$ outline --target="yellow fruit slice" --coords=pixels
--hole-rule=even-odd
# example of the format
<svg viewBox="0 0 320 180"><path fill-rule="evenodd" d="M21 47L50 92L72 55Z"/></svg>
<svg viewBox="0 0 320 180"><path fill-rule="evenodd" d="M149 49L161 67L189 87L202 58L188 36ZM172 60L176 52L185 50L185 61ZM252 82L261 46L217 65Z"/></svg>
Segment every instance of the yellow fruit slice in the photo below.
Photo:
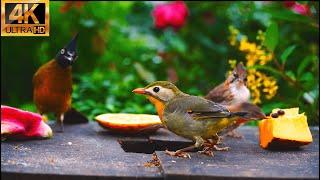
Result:
<svg viewBox="0 0 320 180"><path fill-rule="evenodd" d="M157 115L141 114L133 114L119 113L111 114L113 113L109 113L107 114L102 114L95 117L96 120L101 126L110 130L127 133L136 133L146 129L148 129L148 131L152 131L156 130L160 127L155 125L161 125L161 121Z"/></svg>
<svg viewBox="0 0 320 180"><path fill-rule="evenodd" d="M299 108L293 108L289 109L280 109L285 112L284 115L280 115L276 118L271 117L267 119L262 120L259 124L260 138L260 143L261 147L266 148L294 148L305 145L309 144L313 141L312 137L307 121L307 117L303 113L299 115ZM277 113L279 109L274 109L271 113Z"/></svg>

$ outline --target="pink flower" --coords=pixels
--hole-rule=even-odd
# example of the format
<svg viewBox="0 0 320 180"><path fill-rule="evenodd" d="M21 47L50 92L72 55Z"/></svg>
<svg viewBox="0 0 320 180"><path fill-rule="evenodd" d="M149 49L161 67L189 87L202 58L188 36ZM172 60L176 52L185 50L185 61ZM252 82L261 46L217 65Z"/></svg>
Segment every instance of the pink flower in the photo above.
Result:
<svg viewBox="0 0 320 180"><path fill-rule="evenodd" d="M188 9L185 3L181 1L171 2L173 3L162 4L158 5L153 9L152 14L154 20L154 24L156 28L160 28L161 29L170 26L174 27L176 29L180 28L185 24L186 18L188 15Z"/></svg>
<svg viewBox="0 0 320 180"><path fill-rule="evenodd" d="M298 14L305 15L305 16L310 15L310 9L308 5L306 4L295 3L292 7L291 9L293 9L291 10Z"/></svg>

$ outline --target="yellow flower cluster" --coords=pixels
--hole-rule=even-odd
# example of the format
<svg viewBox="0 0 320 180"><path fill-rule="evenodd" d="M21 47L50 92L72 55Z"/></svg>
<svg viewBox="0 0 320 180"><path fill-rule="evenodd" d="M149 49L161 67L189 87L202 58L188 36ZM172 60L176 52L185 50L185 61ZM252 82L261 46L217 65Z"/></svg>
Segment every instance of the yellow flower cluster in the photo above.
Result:
<svg viewBox="0 0 320 180"><path fill-rule="evenodd" d="M251 93L252 100L254 104L258 104L261 103L261 89L264 94L266 99L270 99L276 95L278 88L276 80L272 77L270 77L261 72L254 69L248 69L247 84L248 88L250 89Z"/></svg>
<svg viewBox="0 0 320 180"><path fill-rule="evenodd" d="M264 42L265 38L265 34L262 30L258 30L258 34L256 38L258 41Z"/></svg>
<svg viewBox="0 0 320 180"><path fill-rule="evenodd" d="M231 59L227 62L230 64L231 69L234 69L236 66L237 60L233 59Z"/></svg>
<svg viewBox="0 0 320 180"><path fill-rule="evenodd" d="M276 95L278 88L277 82L276 82L275 78L269 76L257 70L249 67L256 65L264 65L271 61L274 56L261 46L263 45L258 45L253 42L249 42L246 36L240 34L239 30L232 26L229 26L230 35L229 37L229 41L232 46L238 46L238 49L245 54L246 63L245 64L248 69L247 85L250 90L253 103L257 104L261 103L261 97L263 92L265 99L270 99ZM265 38L264 34L260 29L258 32L257 39L263 42ZM231 68L234 68L236 60L229 60L229 64L231 65ZM239 42L237 44L237 37L241 37Z"/></svg>
<svg viewBox="0 0 320 180"><path fill-rule="evenodd" d="M240 33L239 30L232 26L229 26L229 31L231 35L229 37L229 41L232 46L236 45L237 39L237 37L239 34Z"/></svg>

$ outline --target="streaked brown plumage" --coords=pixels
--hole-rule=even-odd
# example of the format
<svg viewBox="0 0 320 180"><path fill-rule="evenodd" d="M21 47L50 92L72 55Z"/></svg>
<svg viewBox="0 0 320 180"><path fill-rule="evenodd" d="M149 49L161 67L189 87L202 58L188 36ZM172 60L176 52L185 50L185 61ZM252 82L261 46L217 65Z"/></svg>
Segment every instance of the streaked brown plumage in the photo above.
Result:
<svg viewBox="0 0 320 180"><path fill-rule="evenodd" d="M250 108L248 107L240 107L240 104L247 102L249 102L250 96L250 92L246 85L247 77L247 73L242 63L238 63L234 70L232 72L223 83L219 85L209 92L205 97L205 98L214 102L220 103L226 105L231 112L234 112L239 111L240 108ZM226 134L237 137L241 137L241 135L236 135L238 134L233 131L235 129L246 122L246 120L242 119L240 119L235 122L235 124L229 127L222 132L221 131L221 135Z"/></svg>
<svg viewBox="0 0 320 180"><path fill-rule="evenodd" d="M236 67L223 83L217 86L206 95L205 98L212 101L226 105L238 104L239 103L244 102L248 102L250 97L250 92L246 86L247 76L246 70L242 64L243 63L238 63Z"/></svg>

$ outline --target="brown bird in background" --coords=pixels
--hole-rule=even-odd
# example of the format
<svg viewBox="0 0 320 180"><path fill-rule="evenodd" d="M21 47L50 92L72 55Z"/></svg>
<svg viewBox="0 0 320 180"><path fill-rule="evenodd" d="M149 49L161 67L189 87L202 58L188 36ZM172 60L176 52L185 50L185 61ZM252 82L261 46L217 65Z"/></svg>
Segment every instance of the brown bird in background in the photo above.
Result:
<svg viewBox="0 0 320 180"><path fill-rule="evenodd" d="M64 115L67 111L71 109L72 80L72 66L77 58L76 46L78 34L73 37L73 38L67 45L58 52L55 58L40 67L34 75L33 78L33 99L36 106L40 114L53 113L56 117L57 121L60 125L62 133L64 130L63 122L64 120Z"/></svg>
<svg viewBox="0 0 320 180"><path fill-rule="evenodd" d="M230 112L234 112L238 111L241 103L249 102L250 96L250 92L246 85L247 81L247 73L245 68L242 63L238 63L236 67L223 83L219 85L209 92L205 97L205 98L214 102L220 103L227 106ZM243 136L233 131L235 129L247 121L243 119L238 119L235 124L227 128L223 132L219 133L222 135L226 134L230 136L237 137L241 137ZM252 112L262 113L261 118L265 117L260 109L256 109L256 110ZM244 106L240 108L245 108Z"/></svg>
<svg viewBox="0 0 320 180"><path fill-rule="evenodd" d="M238 63L234 70L232 72L223 83L219 85L209 92L205 97L206 99L219 103L226 105L238 104L239 103L244 102L248 102L250 98L250 92L246 85L247 79L247 74L245 69L242 63Z"/></svg>

